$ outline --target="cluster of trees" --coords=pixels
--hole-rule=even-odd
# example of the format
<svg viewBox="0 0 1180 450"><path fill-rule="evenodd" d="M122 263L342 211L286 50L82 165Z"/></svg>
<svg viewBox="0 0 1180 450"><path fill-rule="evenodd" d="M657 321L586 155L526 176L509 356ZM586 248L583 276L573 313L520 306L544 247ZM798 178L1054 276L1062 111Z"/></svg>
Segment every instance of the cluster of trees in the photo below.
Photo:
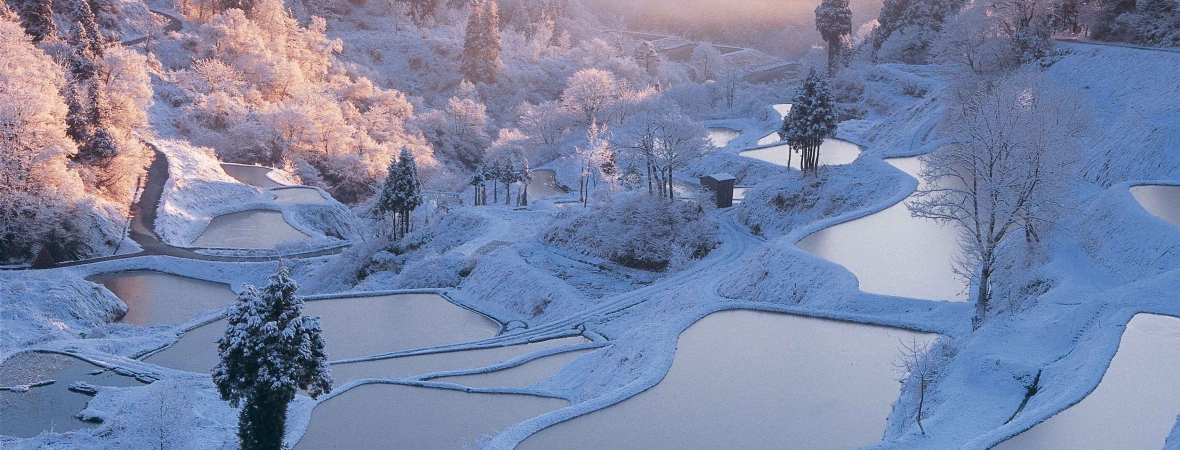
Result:
<svg viewBox="0 0 1180 450"><path fill-rule="evenodd" d="M474 205L478 206L487 204L486 186L490 181L493 188L492 204L498 204L499 186L503 186L505 193L505 205L512 205L511 185L515 183L521 183L522 187L517 196L516 205L522 206L527 205L527 188L533 177L532 172L526 158L518 170L512 161L505 157L491 164L478 166L469 179L469 184L474 187Z"/></svg>
<svg viewBox="0 0 1180 450"><path fill-rule="evenodd" d="M372 196L384 175L387 163L405 146L412 149L421 170L433 170L438 165L421 134L408 125L415 109L399 91L380 88L366 78L349 74L335 58L343 43L325 37L326 24L322 19L312 18L308 27L301 26L280 0L254 0L247 11L234 6L204 21L197 15L188 18L201 24L188 42L195 63L172 74L184 92L179 102L185 114L177 120L178 129L196 144L215 148L223 159L236 162L288 165L307 183L321 185L343 203L358 203Z"/></svg>
<svg viewBox="0 0 1180 450"><path fill-rule="evenodd" d="M392 216L396 225L394 237L403 237L412 231L412 212L423 204L422 187L413 153L409 148L403 148L398 158L390 162L386 178L374 211L379 217Z"/></svg>
<svg viewBox="0 0 1180 450"><path fill-rule="evenodd" d="M787 142L793 151L800 153L800 170L806 174L818 175L820 149L825 139L836 136L838 114L830 84L826 76L812 69L802 83L793 101L791 111L785 118L779 133L780 137ZM790 165L790 155L788 155L788 165Z"/></svg>
<svg viewBox="0 0 1180 450"><path fill-rule="evenodd" d="M134 135L147 127L146 109L151 105L152 94L146 58L132 50L108 45L89 1L78 1L70 12L57 15L48 1L18 3L22 16L0 3L0 25L3 69L0 73L0 206L0 259L27 258L33 245L42 242L54 258L59 260L98 255L116 246L137 182L150 158L145 145ZM54 24L57 16L73 22L67 39L63 40Z"/></svg>
<svg viewBox="0 0 1180 450"><path fill-rule="evenodd" d="M1093 16L1089 23L1093 37L1099 39L1126 42L1143 45L1167 47L1180 47L1180 4L1173 0L1069 0L1072 16L1067 16L1076 27L1079 21L1078 16Z"/></svg>

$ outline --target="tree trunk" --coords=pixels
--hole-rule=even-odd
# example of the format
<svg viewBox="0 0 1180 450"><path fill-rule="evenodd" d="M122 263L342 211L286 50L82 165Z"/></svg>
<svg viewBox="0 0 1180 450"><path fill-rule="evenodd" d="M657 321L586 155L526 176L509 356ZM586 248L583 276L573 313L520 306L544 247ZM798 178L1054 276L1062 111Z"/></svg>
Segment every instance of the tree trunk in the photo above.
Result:
<svg viewBox="0 0 1180 450"><path fill-rule="evenodd" d="M646 162L648 191L649 195L654 195L653 188L653 181L652 177L653 177L652 165L650 159L647 159Z"/></svg>
<svg viewBox="0 0 1180 450"><path fill-rule="evenodd" d="M521 195L521 200L520 202L521 206L528 206L528 183L525 183L523 187L523 191Z"/></svg>
<svg viewBox="0 0 1180 450"><path fill-rule="evenodd" d="M981 327L986 315L989 299L990 301L990 290L989 286L991 271L990 264L985 262L980 272L976 302L976 310L975 315L972 320L973 331L977 330Z"/></svg>
<svg viewBox="0 0 1180 450"><path fill-rule="evenodd" d="M493 204L498 203L498 180L493 180Z"/></svg>
<svg viewBox="0 0 1180 450"><path fill-rule="evenodd" d="M241 450L280 450L282 446L282 440L285 433L286 411L286 403L275 400L268 401L264 400L267 396L262 396L262 399L256 398L246 402L240 411L238 433L241 443Z"/></svg>

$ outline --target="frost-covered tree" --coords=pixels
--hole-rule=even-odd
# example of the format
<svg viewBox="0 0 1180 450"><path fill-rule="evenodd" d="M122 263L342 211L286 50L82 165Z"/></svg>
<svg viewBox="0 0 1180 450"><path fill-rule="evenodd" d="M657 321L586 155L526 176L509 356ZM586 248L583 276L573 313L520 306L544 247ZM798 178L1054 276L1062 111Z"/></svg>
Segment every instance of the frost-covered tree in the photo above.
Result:
<svg viewBox="0 0 1180 450"><path fill-rule="evenodd" d="M0 259L31 257L28 253L34 243L47 243L55 259L62 260L84 250L81 243L89 235L81 218L79 204L83 196L83 185L76 172L69 167L69 160L77 151L75 144L66 134L66 118L68 109L60 94L65 83L61 67L46 54L32 44L31 37L13 20L0 18Z"/></svg>
<svg viewBox="0 0 1180 450"><path fill-rule="evenodd" d="M717 79L724 62L722 55L716 47L709 43L701 43L694 48L690 60L690 65L694 79L701 82Z"/></svg>
<svg viewBox="0 0 1180 450"><path fill-rule="evenodd" d="M838 115L830 84L826 76L812 69L804 80L792 103L791 111L785 119L779 133L792 149L800 153L800 168L805 173L818 174L820 148L825 139L836 136Z"/></svg>
<svg viewBox="0 0 1180 450"><path fill-rule="evenodd" d="M651 42L647 41L642 41L636 47L633 57L638 65L646 71L649 75L654 77L659 74L662 63L660 56Z"/></svg>
<svg viewBox="0 0 1180 450"><path fill-rule="evenodd" d="M1055 223L1065 207L1076 149L1085 124L1082 113L1088 109L1074 97L1062 92L1043 80L1021 73L989 83L977 90L957 95L943 123L943 134L952 141L923 157L924 168L920 174L927 182L907 205L913 215L954 224L960 226L962 254L956 271L971 281L975 294L976 309L972 322L976 330L982 325L987 315L996 265L1008 234L1023 232L1027 243L1036 244L1042 231Z"/></svg>
<svg viewBox="0 0 1180 450"><path fill-rule="evenodd" d="M470 14L466 28L466 32L460 70L467 79L474 83L495 83L498 72L503 64L500 57L501 43L498 6L495 0L472 0Z"/></svg>
<svg viewBox="0 0 1180 450"><path fill-rule="evenodd" d="M52 0L25 0L15 7L16 11L21 19L21 24L24 28L25 32L29 34L32 38L33 43L39 43L46 39L52 40L57 38L57 31L56 24L54 20L53 5Z"/></svg>
<svg viewBox="0 0 1180 450"><path fill-rule="evenodd" d="M621 96L621 89L620 82L614 74L608 71L593 68L580 70L570 77L567 87L562 95L562 103L571 112L582 119L584 124L588 125L593 122L604 123L604 115L607 109L615 103Z"/></svg>
<svg viewBox="0 0 1180 450"><path fill-rule="evenodd" d="M474 207L482 205L481 198L481 193L486 181L484 176L485 170L483 166L478 166L469 178L469 185L473 186L474 197L473 202ZM482 196L486 197L486 194Z"/></svg>
<svg viewBox="0 0 1180 450"><path fill-rule="evenodd" d="M834 76L843 62L844 55L851 49L852 16L848 0L823 0L815 10L815 20L817 29L828 46L828 66L829 74Z"/></svg>
<svg viewBox="0 0 1180 450"><path fill-rule="evenodd" d="M964 0L885 0L878 19L879 25L874 31L872 37L873 55L880 59L910 63L924 63L928 60L930 47L940 35L945 20L959 12L965 2Z"/></svg>
<svg viewBox="0 0 1180 450"><path fill-rule="evenodd" d="M313 399L331 391L332 380L319 319L302 315L303 299L297 295L298 284L291 278L288 267L280 265L277 273L268 278L268 284L261 290L249 285L245 286L228 318L229 323L224 336L218 339L220 361L212 370L212 376L222 398L239 408L238 436L243 450L277 450L282 448L285 430L287 406L298 390L306 390Z"/></svg>
<svg viewBox="0 0 1180 450"><path fill-rule="evenodd" d="M524 158L521 170L519 172L519 178L522 185L519 203L520 206L528 206L528 188L534 178L534 175L530 167L528 159Z"/></svg>

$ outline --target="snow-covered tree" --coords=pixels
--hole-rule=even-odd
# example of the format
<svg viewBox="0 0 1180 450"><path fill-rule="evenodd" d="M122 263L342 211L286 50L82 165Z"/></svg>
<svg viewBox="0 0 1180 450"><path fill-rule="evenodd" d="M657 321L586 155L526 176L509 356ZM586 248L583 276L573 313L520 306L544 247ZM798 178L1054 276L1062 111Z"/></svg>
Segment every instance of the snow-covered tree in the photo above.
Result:
<svg viewBox="0 0 1180 450"><path fill-rule="evenodd" d="M694 79L699 82L714 80L718 78L719 70L724 63L722 55L716 47L709 43L701 43L694 48L690 59L690 65Z"/></svg>
<svg viewBox="0 0 1180 450"><path fill-rule="evenodd" d="M660 56L651 42L642 40L636 48L633 57L638 65L646 71L649 75L654 77L659 74L662 63Z"/></svg>
<svg viewBox="0 0 1180 450"><path fill-rule="evenodd" d="M469 179L469 185L473 186L474 197L473 202L474 207L482 205L481 196L483 187L487 183L484 175L486 171L483 166L478 166ZM486 197L486 194L483 194L482 197Z"/></svg>
<svg viewBox="0 0 1180 450"><path fill-rule="evenodd" d="M791 111L785 119L779 134L789 144L792 149L800 153L800 168L805 173L818 174L820 147L825 139L836 136L838 115L830 84L826 76L812 69L804 80L792 103Z"/></svg>
<svg viewBox="0 0 1180 450"><path fill-rule="evenodd" d="M39 43L47 39L53 40L57 38L57 30L54 18L53 5L52 0L26 0L16 7L19 16L24 29L32 38L33 43Z"/></svg>
<svg viewBox="0 0 1180 450"><path fill-rule="evenodd" d="M521 170L519 172L519 179L522 184L522 187L519 202L520 206L528 206L528 188L531 182L534 178L534 175L530 167L528 159L524 158Z"/></svg>
<svg viewBox="0 0 1180 450"><path fill-rule="evenodd" d="M413 153L409 148L405 146L397 159L391 160L385 180L376 206L374 210L379 216L383 216L392 214L397 225L394 233L394 237L403 237L411 231L411 215L414 210L423 203L420 180Z"/></svg>
<svg viewBox="0 0 1180 450"><path fill-rule="evenodd" d="M88 234L80 218L78 203L82 198L84 187L76 172L69 168L69 160L78 150L66 132L67 107L60 94L66 83L60 66L41 50L35 47L20 25L9 19L0 19L0 259L31 257L28 253L34 243L50 243L49 249L58 260L71 256Z"/></svg>
<svg viewBox="0 0 1180 450"><path fill-rule="evenodd" d="M828 46L828 66L829 74L834 76L843 62L844 55L851 49L852 16L848 0L823 0L815 10L815 20L817 29Z"/></svg>
<svg viewBox="0 0 1180 450"><path fill-rule="evenodd" d="M472 0L470 14L467 25L460 70L468 80L474 83L494 83L498 72L503 64L500 57L501 43L498 6L495 0Z"/></svg>
<svg viewBox="0 0 1180 450"><path fill-rule="evenodd" d="M222 398L240 409L238 432L242 450L276 450L282 448L288 402L293 400L297 390L306 390L313 399L331 391L332 380L319 319L302 315L303 299L297 295L298 285L291 277L288 267L280 265L276 274L268 278L268 284L261 290L249 285L245 286L228 318L229 323L224 336L218 339L220 362L210 371Z"/></svg>
<svg viewBox="0 0 1180 450"><path fill-rule="evenodd" d="M603 113L620 98L620 83L616 76L611 72L599 69L582 69L570 77L567 87L562 95L563 105L574 114L578 116L588 125L593 122L605 123Z"/></svg>
<svg viewBox="0 0 1180 450"><path fill-rule="evenodd" d="M987 315L996 265L1008 234L1023 231L1028 244L1036 243L1042 231L1053 225L1064 209L1073 172L1073 156L1085 125L1082 113L1088 109L1080 101L1032 75L1018 73L956 97L943 123L943 133L952 142L923 157L924 167L920 175L928 182L907 205L912 214L958 225L961 230L962 257L956 270L971 281L976 295L976 310L971 323L978 330Z"/></svg>
<svg viewBox="0 0 1180 450"><path fill-rule="evenodd" d="M880 59L910 63L924 63L928 60L930 47L939 36L945 20L957 14L964 4L965 0L885 0L878 19L879 25L873 32L872 43L874 56Z"/></svg>

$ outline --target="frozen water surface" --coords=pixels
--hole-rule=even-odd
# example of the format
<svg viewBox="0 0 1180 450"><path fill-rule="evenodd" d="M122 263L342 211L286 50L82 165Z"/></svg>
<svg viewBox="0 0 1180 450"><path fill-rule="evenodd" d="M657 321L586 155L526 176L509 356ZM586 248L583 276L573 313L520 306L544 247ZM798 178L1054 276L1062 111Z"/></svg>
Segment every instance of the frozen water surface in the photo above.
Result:
<svg viewBox="0 0 1180 450"><path fill-rule="evenodd" d="M563 195L567 192L561 188L557 182L555 172L549 169L541 169L533 171L533 178L528 187L528 195L530 200L540 199L546 197Z"/></svg>
<svg viewBox="0 0 1180 450"><path fill-rule="evenodd" d="M903 344L914 340L929 342L936 336L906 330L754 311L717 312L699 321L680 335L673 364L665 378L656 386L618 404L542 430L520 444L519 449L688 449L773 448L848 449L880 442L889 413L900 392L895 364Z"/></svg>
<svg viewBox="0 0 1180 450"><path fill-rule="evenodd" d="M1180 318L1140 313L1129 322L1123 334L1118 351L1097 388L1080 402L994 448L998 450L1068 450L1079 449L1102 450L1156 450L1163 447L1180 411L1180 364Z"/></svg>
<svg viewBox="0 0 1180 450"><path fill-rule="evenodd" d="M852 143L837 139L828 139L821 145L819 158L821 165L842 165L852 163L860 154L860 147ZM799 154L792 151L788 145L784 144L771 147L740 152L740 155L769 162L774 164L791 167L796 169L800 168ZM777 142L777 134L772 135L776 138L767 144ZM759 145L765 145L763 141L759 141Z"/></svg>
<svg viewBox="0 0 1180 450"><path fill-rule="evenodd" d="M371 378L386 378L397 379L429 373L454 370L475 369L488 366L536 351L559 346L588 342L582 337L570 337L520 345L401 357L332 365L332 373L337 385L360 379ZM521 375L531 375L543 371L544 367L534 366ZM451 382L463 384L463 379L478 377L455 377ZM550 373L534 380L538 381L552 374ZM513 377L514 381L525 379L522 377ZM499 379L502 375L493 378Z"/></svg>
<svg viewBox="0 0 1180 450"><path fill-rule="evenodd" d="M76 414L85 409L90 397L83 394L69 391L68 387L73 383L81 381L98 386L134 386L142 384L133 378L119 375L106 371L96 375L89 374L101 368L75 357L60 354L32 352L15 355L0 363L0 386L26 385L47 380L56 380L52 385L30 388L25 392L0 391L0 434L24 438L36 436L45 431L61 432L94 427L99 425L74 418Z"/></svg>
<svg viewBox="0 0 1180 450"><path fill-rule="evenodd" d="M960 252L957 227L928 219L912 217L904 201L875 214L827 228L807 236L797 244L799 248L848 268L858 278L861 290L872 293L927 299L967 301L966 281L953 272L954 257ZM917 157L893 158L886 161L916 178L921 165Z"/></svg>
<svg viewBox="0 0 1180 450"><path fill-rule="evenodd" d="M267 210L248 210L214 217L204 231L191 245L195 247L254 249L273 249L280 243L310 239L310 237L299 231L286 222L281 213Z"/></svg>
<svg viewBox="0 0 1180 450"><path fill-rule="evenodd" d="M546 379L555 374L569 363L590 350L582 350L556 354L536 359L512 368L486 373L461 376L436 378L430 381L447 382L475 388L494 387L526 387Z"/></svg>

